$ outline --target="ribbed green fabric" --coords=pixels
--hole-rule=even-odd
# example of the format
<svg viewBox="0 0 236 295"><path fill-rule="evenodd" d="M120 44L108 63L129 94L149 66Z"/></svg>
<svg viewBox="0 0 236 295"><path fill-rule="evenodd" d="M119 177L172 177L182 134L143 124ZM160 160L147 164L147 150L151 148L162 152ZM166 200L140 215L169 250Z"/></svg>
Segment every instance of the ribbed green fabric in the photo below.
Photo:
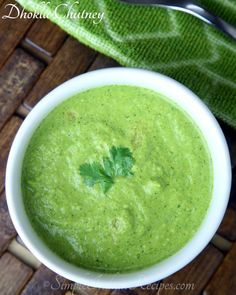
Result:
<svg viewBox="0 0 236 295"><path fill-rule="evenodd" d="M236 42L225 36L215 29L190 15L165 8L128 5L115 0L80 0L78 5L74 5L73 11L78 13L84 10L88 12L104 12L104 18L100 23L95 25L92 19L80 19L66 18L65 16L68 11L68 7L62 6L58 10L59 17L55 15L55 8L60 4L73 4L77 0L51 0L50 5L43 5L41 0L17 0L21 5L31 11L36 11L42 14L47 14L50 20L56 23L63 29L82 42L115 59L123 65L128 66L146 68L163 73L179 81L194 91L210 108L214 114L232 126L236 129ZM201 3L236 26L236 0L202 0Z"/></svg>

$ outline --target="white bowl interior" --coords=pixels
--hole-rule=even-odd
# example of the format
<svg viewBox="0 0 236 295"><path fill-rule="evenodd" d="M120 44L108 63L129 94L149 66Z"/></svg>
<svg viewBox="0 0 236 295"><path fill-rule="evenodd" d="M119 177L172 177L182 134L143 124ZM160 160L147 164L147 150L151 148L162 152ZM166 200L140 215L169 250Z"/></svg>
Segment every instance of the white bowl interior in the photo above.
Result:
<svg viewBox="0 0 236 295"><path fill-rule="evenodd" d="M180 269L196 257L209 242L216 231L223 217L228 201L230 191L231 179L231 168L228 148L223 134L217 122L211 113L198 97L185 87L174 80L160 74L143 70L124 68L115 68L95 71L81 75L70 80L61 85L52 91L41 100L30 113L24 121L15 138L8 159L6 175L6 192L8 205L10 214L17 231L26 245L42 263L57 273L75 282L95 287L108 288L126 288L139 286L151 283L170 275ZM33 229L26 215L22 198L20 181L21 179L21 171L24 154L29 141L34 131L45 116L57 105L64 100L77 93L92 88L105 85L115 85L113 84L134 85L148 88L163 94L175 102L187 112L197 124L205 138L209 148L213 162L214 183L212 200L207 214L195 236L179 251L174 255L151 267L135 272L123 274L101 274L86 270L72 265L66 262L52 252L39 238Z"/></svg>

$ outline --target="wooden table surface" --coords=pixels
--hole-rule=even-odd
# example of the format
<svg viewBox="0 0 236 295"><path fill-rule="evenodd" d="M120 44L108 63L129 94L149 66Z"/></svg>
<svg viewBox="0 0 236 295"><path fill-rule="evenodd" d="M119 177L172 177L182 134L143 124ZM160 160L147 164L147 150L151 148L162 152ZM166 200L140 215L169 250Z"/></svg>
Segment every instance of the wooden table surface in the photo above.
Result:
<svg viewBox="0 0 236 295"><path fill-rule="evenodd" d="M22 19L8 20L2 20L3 7L10 1L0 0L0 295L13 295L22 294L26 295L73 294L91 295L96 294L110 294L114 295L123 294L177 294L232 295L236 294L236 155L236 130L220 122L228 142L231 154L233 177L233 183L230 201L225 217L217 233L204 251L191 263L180 271L158 283L130 290L102 290L79 285L75 286L70 282L54 273L42 265L26 248L17 234L11 222L7 208L4 187L5 168L9 150L15 134L32 107L47 93L56 86L78 74L100 68L119 66L116 62L83 45L69 36L55 25L46 20L26 20Z"/></svg>

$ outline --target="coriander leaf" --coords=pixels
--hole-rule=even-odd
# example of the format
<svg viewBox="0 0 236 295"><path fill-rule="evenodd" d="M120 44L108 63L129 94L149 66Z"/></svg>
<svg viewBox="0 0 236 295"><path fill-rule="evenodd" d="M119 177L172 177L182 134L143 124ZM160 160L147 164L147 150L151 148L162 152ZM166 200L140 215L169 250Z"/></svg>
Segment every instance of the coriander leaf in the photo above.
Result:
<svg viewBox="0 0 236 295"><path fill-rule="evenodd" d="M87 163L80 166L80 175L84 178L84 182L87 186L91 187L98 183L103 183L102 187L106 188L109 186L104 184L106 183L113 182L111 178L107 175L106 176L105 172L102 167L99 163L93 162L95 163L89 164L87 164Z"/></svg>
<svg viewBox="0 0 236 295"><path fill-rule="evenodd" d="M105 173L111 177L115 176L114 175L114 172L113 163L108 157L104 157L103 160L103 164L104 170L107 172Z"/></svg>
<svg viewBox="0 0 236 295"><path fill-rule="evenodd" d="M115 176L128 176L133 175L132 170L131 172L134 163L134 159L131 152L128 148L120 147L115 147L113 146L110 150L111 160L112 158L114 172Z"/></svg>
<svg viewBox="0 0 236 295"><path fill-rule="evenodd" d="M108 192L110 188L111 188L114 183L113 179L111 178L108 180L105 179L100 182L100 185L104 193Z"/></svg>
<svg viewBox="0 0 236 295"><path fill-rule="evenodd" d="M99 184L101 188L104 193L108 192L114 183L116 178L121 176L125 177L133 175L132 168L135 161L130 150L124 147L117 147L113 146L109 151L111 157L103 157L102 164L95 162L82 164L80 167L80 175L84 178L84 182L87 186L92 187L96 184Z"/></svg>

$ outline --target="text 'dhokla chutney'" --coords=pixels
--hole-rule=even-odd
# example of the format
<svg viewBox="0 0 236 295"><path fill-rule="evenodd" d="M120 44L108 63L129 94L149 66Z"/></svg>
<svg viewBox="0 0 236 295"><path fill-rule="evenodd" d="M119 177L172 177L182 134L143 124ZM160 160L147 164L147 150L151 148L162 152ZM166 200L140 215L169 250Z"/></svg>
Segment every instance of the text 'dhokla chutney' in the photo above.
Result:
<svg viewBox="0 0 236 295"><path fill-rule="evenodd" d="M93 89L80 93L58 105L41 123L31 138L24 158L22 174L22 187L24 202L27 214L34 229L49 248L65 260L75 265L91 270L110 273L134 271L154 264L172 255L182 248L193 236L200 226L207 212L212 196L213 172L211 157L205 141L199 129L188 115L179 107L158 93L147 89L133 86L114 85Z"/></svg>

